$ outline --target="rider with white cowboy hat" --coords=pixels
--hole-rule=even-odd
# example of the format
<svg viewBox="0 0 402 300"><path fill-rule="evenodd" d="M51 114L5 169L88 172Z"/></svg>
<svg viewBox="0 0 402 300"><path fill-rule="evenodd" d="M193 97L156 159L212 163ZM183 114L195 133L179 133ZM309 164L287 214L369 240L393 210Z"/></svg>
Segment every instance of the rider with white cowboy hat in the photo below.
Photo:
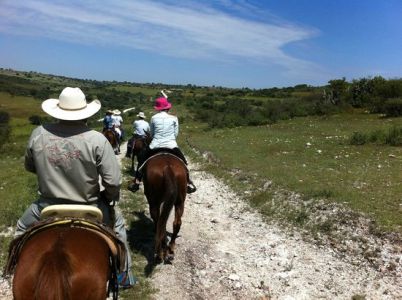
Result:
<svg viewBox="0 0 402 300"><path fill-rule="evenodd" d="M133 135L136 136L141 137L145 137L147 132L149 133L150 132L150 128L149 123L145 120L146 118L145 114L142 111L137 114L138 119L133 122Z"/></svg>
<svg viewBox="0 0 402 300"><path fill-rule="evenodd" d="M91 129L86 125L86 120L97 113L102 108L99 99L88 103L83 92L78 88L65 87L57 99L47 99L42 104L43 111L54 118L59 119L57 123L42 125L33 130L26 149L25 158L25 169L37 175L39 198L31 204L17 223L16 236L22 235L32 225L39 220L42 209L50 205L61 204L81 204L97 206L102 212L104 217L103 222L113 228L117 235L124 243L127 249L126 270L123 275L130 280L119 284L128 287L134 284L135 280L130 271L131 261L122 214L119 210L115 210L115 221L113 225L110 216L113 209L108 203L119 201L121 182L121 173L119 164L109 142L101 133ZM101 191L100 182L100 178L104 190Z"/></svg>
<svg viewBox="0 0 402 300"><path fill-rule="evenodd" d="M120 110L116 109L112 111L114 112L113 113L112 117L114 128L118 135L120 141L121 140L123 139L123 127L122 129L123 117L122 119Z"/></svg>

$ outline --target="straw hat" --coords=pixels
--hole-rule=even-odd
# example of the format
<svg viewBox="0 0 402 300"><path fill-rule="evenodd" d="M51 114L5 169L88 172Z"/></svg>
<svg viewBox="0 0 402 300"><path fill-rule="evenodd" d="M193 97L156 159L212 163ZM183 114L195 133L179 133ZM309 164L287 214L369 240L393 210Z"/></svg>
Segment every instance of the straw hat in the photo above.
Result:
<svg viewBox="0 0 402 300"><path fill-rule="evenodd" d="M116 109L114 111L113 109L113 114L118 115L122 114L121 113L120 110Z"/></svg>
<svg viewBox="0 0 402 300"><path fill-rule="evenodd" d="M137 115L137 117L144 119L147 117L145 115L144 112L139 112Z"/></svg>
<svg viewBox="0 0 402 300"><path fill-rule="evenodd" d="M51 116L57 119L64 120L81 120L89 118L100 110L101 104L99 100L94 100L90 103L87 103L85 96L81 89L77 87L76 88L66 87L60 94L58 99L49 99L45 100L42 104L42 110Z"/></svg>
<svg viewBox="0 0 402 300"><path fill-rule="evenodd" d="M164 110L172 108L170 107L172 106L170 102L169 103L167 99L168 98L162 97L155 99L155 104L154 109L159 111Z"/></svg>

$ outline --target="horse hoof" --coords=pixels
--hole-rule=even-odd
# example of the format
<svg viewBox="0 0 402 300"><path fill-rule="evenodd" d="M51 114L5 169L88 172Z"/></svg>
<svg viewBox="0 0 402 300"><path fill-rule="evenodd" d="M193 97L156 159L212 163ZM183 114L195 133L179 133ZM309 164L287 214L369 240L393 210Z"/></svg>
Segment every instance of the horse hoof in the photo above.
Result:
<svg viewBox="0 0 402 300"><path fill-rule="evenodd" d="M154 259L154 264L156 265L162 263L162 261L163 261L161 257L157 256L155 256Z"/></svg>
<svg viewBox="0 0 402 300"><path fill-rule="evenodd" d="M164 262L166 264L172 264L172 263L174 259L174 255L172 254L170 254L166 256Z"/></svg>

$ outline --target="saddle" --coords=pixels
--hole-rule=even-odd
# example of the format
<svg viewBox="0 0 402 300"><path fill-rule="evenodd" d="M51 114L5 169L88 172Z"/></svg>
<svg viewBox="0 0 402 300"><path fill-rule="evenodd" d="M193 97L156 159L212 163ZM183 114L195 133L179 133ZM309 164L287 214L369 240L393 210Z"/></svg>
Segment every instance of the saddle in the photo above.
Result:
<svg viewBox="0 0 402 300"><path fill-rule="evenodd" d="M144 168L147 162L154 157L162 155L170 155L176 158L181 162L183 163L183 165L187 171L188 173L188 169L187 166L183 160L177 155L173 152L170 152L169 149L165 149L163 148L161 149L155 153L151 154L141 165L138 169L140 171Z"/></svg>
<svg viewBox="0 0 402 300"><path fill-rule="evenodd" d="M112 229L101 223L102 217L102 213L98 208L85 205L54 205L54 207L50 206L44 209L43 220L36 223L31 227L22 235L13 240L10 245L8 259L3 272L3 276L13 275L19 256L26 242L38 233L51 228L58 227L68 227L81 228L92 232L98 235L106 242L109 247L110 251L112 278L117 278L117 273L124 271L126 252L124 244L116 235ZM76 208L74 211L73 206Z"/></svg>

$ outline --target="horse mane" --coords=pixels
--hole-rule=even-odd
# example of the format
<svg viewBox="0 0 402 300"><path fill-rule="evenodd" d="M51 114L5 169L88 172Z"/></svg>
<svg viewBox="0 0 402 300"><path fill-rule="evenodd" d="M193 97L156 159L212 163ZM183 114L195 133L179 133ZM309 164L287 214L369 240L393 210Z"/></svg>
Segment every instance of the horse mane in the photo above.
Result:
<svg viewBox="0 0 402 300"><path fill-rule="evenodd" d="M72 271L71 262L68 255L65 250L64 239L63 241L61 235L54 244L52 249L42 255L40 259L40 265L41 265L35 288L35 295L34 299L41 299L45 300L49 299L60 300L71 300L71 279Z"/></svg>

